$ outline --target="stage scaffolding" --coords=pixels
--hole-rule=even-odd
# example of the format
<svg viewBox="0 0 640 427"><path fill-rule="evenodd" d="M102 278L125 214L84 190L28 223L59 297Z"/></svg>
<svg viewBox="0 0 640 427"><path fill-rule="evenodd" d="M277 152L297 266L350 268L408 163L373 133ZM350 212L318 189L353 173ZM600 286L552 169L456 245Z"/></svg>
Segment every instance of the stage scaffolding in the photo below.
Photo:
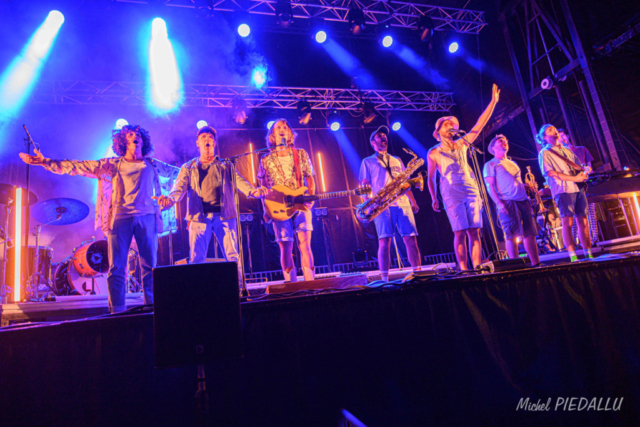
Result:
<svg viewBox="0 0 640 427"><path fill-rule="evenodd" d="M416 3L396 1L368 0L341 0L329 2L322 0L290 1L294 19L318 19L337 22L349 22L348 13L351 7L359 8L363 11L365 18L365 23L371 25L388 25L401 28L417 29L419 20L424 14L432 19L436 31L454 31L459 33L478 34L487 23L483 11L472 10ZM275 10L278 0L215 0L211 1L185 0L160 0L156 1L124 0L111 0L126 3L148 3L187 8L200 8L214 12L241 12L258 15L275 16Z"/></svg>
<svg viewBox="0 0 640 427"><path fill-rule="evenodd" d="M236 86L205 84L187 84L183 86L184 97L181 107L231 108L234 100L239 99L245 100L247 108L296 109L299 101L307 101L313 110L360 110L364 101L371 102L378 111L449 112L454 105L452 92L431 92L329 88L275 87L265 87L260 89L250 86ZM33 102L44 104L99 105L148 105L149 87L148 83L103 81L40 81L32 94Z"/></svg>

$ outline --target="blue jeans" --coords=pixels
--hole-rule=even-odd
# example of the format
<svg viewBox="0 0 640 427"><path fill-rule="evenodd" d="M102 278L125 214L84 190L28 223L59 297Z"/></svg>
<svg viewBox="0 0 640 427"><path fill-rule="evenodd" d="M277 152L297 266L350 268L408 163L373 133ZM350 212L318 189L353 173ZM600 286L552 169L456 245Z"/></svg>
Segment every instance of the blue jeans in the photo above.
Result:
<svg viewBox="0 0 640 427"><path fill-rule="evenodd" d="M127 266L128 254L132 239L135 236L141 260L144 304L153 304L152 269L156 267L157 259L158 238L156 227L156 218L154 214L148 214L119 219L114 221L113 228L107 235L110 266L107 279L110 312L122 311L126 308L125 304L126 288L125 273Z"/></svg>

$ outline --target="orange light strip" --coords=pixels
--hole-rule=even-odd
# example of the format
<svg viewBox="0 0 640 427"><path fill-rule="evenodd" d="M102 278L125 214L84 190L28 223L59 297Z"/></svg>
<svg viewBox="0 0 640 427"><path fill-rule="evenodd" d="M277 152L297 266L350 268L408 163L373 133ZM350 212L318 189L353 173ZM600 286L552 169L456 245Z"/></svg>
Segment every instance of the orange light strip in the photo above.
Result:
<svg viewBox="0 0 640 427"><path fill-rule="evenodd" d="M18 302L21 301L21 255L22 243L21 239L22 231L22 188L16 188L15 209L14 246L15 250L14 255L14 302Z"/></svg>
<svg viewBox="0 0 640 427"><path fill-rule="evenodd" d="M633 194L636 216L640 221L640 207L636 193ZM636 223L636 227L637 229L640 224ZM638 234L640 234L640 230L637 230Z"/></svg>
<svg viewBox="0 0 640 427"><path fill-rule="evenodd" d="M256 180L255 176L254 159L254 154L250 154L250 158L252 175L252 182L255 186ZM253 147L252 143L249 143L249 152L253 152Z"/></svg>
<svg viewBox="0 0 640 427"><path fill-rule="evenodd" d="M325 192L326 192L326 188L324 174L322 159L321 153L319 151L317 154L320 170L320 174L322 186L322 191Z"/></svg>

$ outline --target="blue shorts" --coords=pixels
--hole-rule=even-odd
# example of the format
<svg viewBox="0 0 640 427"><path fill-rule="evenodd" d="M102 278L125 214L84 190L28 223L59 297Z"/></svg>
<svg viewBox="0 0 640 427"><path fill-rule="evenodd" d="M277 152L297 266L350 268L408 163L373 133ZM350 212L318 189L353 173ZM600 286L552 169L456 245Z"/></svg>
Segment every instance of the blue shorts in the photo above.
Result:
<svg viewBox="0 0 640 427"><path fill-rule="evenodd" d="M313 215L312 208L305 212L298 212L298 214L289 220L283 221L272 221L274 231L277 242L288 241L294 241L294 232L305 231L312 231L313 227L312 223Z"/></svg>
<svg viewBox="0 0 640 427"><path fill-rule="evenodd" d="M375 218L374 221L378 237L378 239L394 237L396 227L398 228L399 232L402 237L414 236L418 236L414 215L410 206L396 207L398 206L391 206Z"/></svg>
<svg viewBox="0 0 640 427"><path fill-rule="evenodd" d="M478 197L472 197L463 201L459 201L455 204L449 205L445 200L445 209L453 231L455 232L475 228L482 228L482 217L481 213L482 207L482 200Z"/></svg>
<svg viewBox="0 0 640 427"><path fill-rule="evenodd" d="M521 201L504 201L507 208L507 215L498 211L500 221L507 240L510 240L517 237L522 237L524 238L537 236L538 232L537 226L534 220L532 207L529 200Z"/></svg>
<svg viewBox="0 0 640 427"><path fill-rule="evenodd" d="M585 217L588 215L588 201L584 190L581 190L576 193L565 193L557 194L554 199L560 212L561 218L572 216Z"/></svg>

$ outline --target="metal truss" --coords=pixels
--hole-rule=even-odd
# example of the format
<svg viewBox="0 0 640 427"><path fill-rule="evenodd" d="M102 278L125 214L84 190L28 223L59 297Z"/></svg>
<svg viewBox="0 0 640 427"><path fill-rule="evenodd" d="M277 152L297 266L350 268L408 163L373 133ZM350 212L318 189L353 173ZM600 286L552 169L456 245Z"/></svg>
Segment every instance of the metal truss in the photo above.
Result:
<svg viewBox="0 0 640 427"><path fill-rule="evenodd" d="M348 13L351 6L361 9L364 13L366 23L372 25L383 24L401 28L417 29L419 18L424 15L431 17L436 31L450 30L461 33L478 34L487 23L483 11L479 11L398 1L370 0L310 0L302 1L292 0L291 5L294 18L310 19L315 18L338 22L349 22ZM194 8L207 8L223 12L246 12L251 14L275 16L275 7L278 0L215 0L211 1L197 0L150 0L146 3L163 4L167 6ZM112 0L114 1L132 3L145 3L139 0Z"/></svg>
<svg viewBox="0 0 640 427"><path fill-rule="evenodd" d="M296 109L298 101L306 100L314 110L360 110L363 100L370 101L378 111L390 111L448 112L455 105L452 92L432 92L322 88L266 87L261 89L245 86L234 86L203 84L188 84L183 87L184 98L181 106L188 107L231 108L234 100L241 98L245 101L248 108ZM146 83L89 81L44 81L38 83L32 95L35 103L90 105L149 105L147 97L149 87Z"/></svg>

